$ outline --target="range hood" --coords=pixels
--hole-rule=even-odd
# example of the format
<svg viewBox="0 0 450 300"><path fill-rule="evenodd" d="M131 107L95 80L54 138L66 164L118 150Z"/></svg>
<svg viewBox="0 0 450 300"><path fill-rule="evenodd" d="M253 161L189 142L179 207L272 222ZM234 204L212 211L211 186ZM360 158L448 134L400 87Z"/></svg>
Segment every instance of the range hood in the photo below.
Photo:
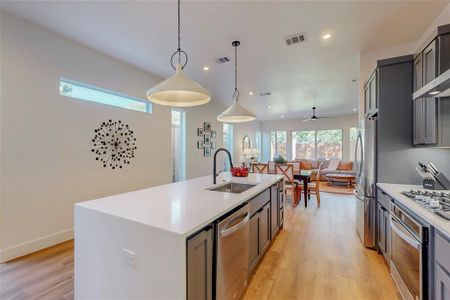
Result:
<svg viewBox="0 0 450 300"><path fill-rule="evenodd" d="M413 94L413 100L423 97L450 97L450 69L449 69L427 84L415 92Z"/></svg>

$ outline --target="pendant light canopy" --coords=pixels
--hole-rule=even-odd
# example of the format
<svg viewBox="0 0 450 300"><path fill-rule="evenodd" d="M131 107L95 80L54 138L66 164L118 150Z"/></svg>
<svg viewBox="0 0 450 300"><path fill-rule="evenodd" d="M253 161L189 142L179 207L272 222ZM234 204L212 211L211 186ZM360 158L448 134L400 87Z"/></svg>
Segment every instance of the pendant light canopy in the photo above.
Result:
<svg viewBox="0 0 450 300"><path fill-rule="evenodd" d="M184 75L183 70L188 61L188 56L185 51L181 50L180 41L180 0L177 1L178 12L178 47L171 57L171 66L176 70L175 74L147 91L147 96L148 100L154 103L166 106L183 107L202 105L208 103L211 99L211 93L194 81L188 78ZM178 63L174 67L173 60L176 55L178 55ZM183 54L185 58L184 64L181 63L181 58Z"/></svg>
<svg viewBox="0 0 450 300"><path fill-rule="evenodd" d="M238 102L239 96L239 92L237 86L237 48L240 44L239 40L232 42L232 46L235 47L235 88L233 96L234 103L227 109L217 117L217 121L228 123L234 123L247 122L255 120L256 116L248 110L241 106Z"/></svg>

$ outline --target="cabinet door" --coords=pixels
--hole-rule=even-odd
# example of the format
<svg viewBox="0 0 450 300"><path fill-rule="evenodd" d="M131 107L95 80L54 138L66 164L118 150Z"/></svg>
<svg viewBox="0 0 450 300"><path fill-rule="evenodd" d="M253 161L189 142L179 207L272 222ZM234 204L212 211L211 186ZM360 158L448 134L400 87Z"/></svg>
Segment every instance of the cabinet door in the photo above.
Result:
<svg viewBox="0 0 450 300"><path fill-rule="evenodd" d="M213 251L213 230L211 225L210 227L199 233L187 241L187 299L212 299L212 283Z"/></svg>
<svg viewBox="0 0 450 300"><path fill-rule="evenodd" d="M420 98L413 101L413 144L416 145L423 144L424 142L424 98Z"/></svg>
<svg viewBox="0 0 450 300"><path fill-rule="evenodd" d="M376 70L373 76L372 74L372 78L370 82L370 112L374 112L377 108L378 107L377 98L377 81L376 79L377 73Z"/></svg>
<svg viewBox="0 0 450 300"><path fill-rule="evenodd" d="M271 187L270 215L271 215L270 221L271 233L271 238L273 239L279 228L279 219L278 194L278 190L277 185L275 185Z"/></svg>
<svg viewBox="0 0 450 300"><path fill-rule="evenodd" d="M370 111L370 105L371 107L370 98L370 86L371 85L367 84L364 90L364 92L365 114L368 114Z"/></svg>
<svg viewBox="0 0 450 300"><path fill-rule="evenodd" d="M428 47L424 49L423 54L423 85L425 85L437 77L437 55L436 51L437 47L436 46L437 40L434 40Z"/></svg>
<svg viewBox="0 0 450 300"><path fill-rule="evenodd" d="M270 224L271 212L270 207L270 203L267 203L262 209L260 213L259 230L259 254L262 255L270 243L271 229Z"/></svg>
<svg viewBox="0 0 450 300"><path fill-rule="evenodd" d="M438 127L437 120L437 99L433 98L423 98L424 103L423 105L424 109L423 114L423 118L424 122L423 123L424 127L423 131L424 135L424 144L433 144L437 143L437 125Z"/></svg>
<svg viewBox="0 0 450 300"><path fill-rule="evenodd" d="M382 206L379 204L377 204L378 225L377 227L378 235L378 247L384 255L386 242L385 227L384 210Z"/></svg>
<svg viewBox="0 0 450 300"><path fill-rule="evenodd" d="M419 89L423 86L423 65L422 53L421 53L415 58L414 63L414 68L413 87L413 91L417 91Z"/></svg>
<svg viewBox="0 0 450 300"><path fill-rule="evenodd" d="M385 258L388 263L389 266L390 264L390 246L391 248L390 241L390 216L389 211L385 209L384 212L384 225L385 245L385 249L384 254Z"/></svg>
<svg viewBox="0 0 450 300"><path fill-rule="evenodd" d="M434 298L437 300L450 300L450 276L443 270L441 266L437 264L435 267L435 281L434 294Z"/></svg>
<svg viewBox="0 0 450 300"><path fill-rule="evenodd" d="M255 267L258 261L259 257L259 229L260 217L260 213L258 212L250 218L250 223L249 244L249 267L250 271L252 271L254 267Z"/></svg>

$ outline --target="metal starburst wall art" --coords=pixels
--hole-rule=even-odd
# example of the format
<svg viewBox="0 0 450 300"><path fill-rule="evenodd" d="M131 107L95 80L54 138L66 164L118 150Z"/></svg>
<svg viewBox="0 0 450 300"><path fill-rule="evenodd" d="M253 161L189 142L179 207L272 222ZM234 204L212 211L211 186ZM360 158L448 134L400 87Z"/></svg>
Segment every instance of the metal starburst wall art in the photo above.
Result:
<svg viewBox="0 0 450 300"><path fill-rule="evenodd" d="M129 164L131 159L134 158L136 148L136 139L132 130L130 130L129 125L121 123L123 121L115 121L109 120L106 122L102 122L99 128L94 130L95 134L93 140L92 138L93 146L91 152L95 154L95 159L101 162L104 168L108 166L114 169L121 169L124 165Z"/></svg>

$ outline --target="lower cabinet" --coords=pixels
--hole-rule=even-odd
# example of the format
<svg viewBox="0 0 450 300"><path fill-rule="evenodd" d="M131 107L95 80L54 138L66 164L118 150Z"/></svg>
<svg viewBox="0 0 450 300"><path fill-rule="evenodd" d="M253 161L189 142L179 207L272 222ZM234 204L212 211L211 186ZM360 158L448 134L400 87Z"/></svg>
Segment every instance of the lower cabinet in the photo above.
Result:
<svg viewBox="0 0 450 300"><path fill-rule="evenodd" d="M256 213L251 217L250 222L249 252L249 267L250 273L256 265L270 243L271 232L270 221L271 216L270 203L267 203Z"/></svg>
<svg viewBox="0 0 450 300"><path fill-rule="evenodd" d="M389 211L384 207L378 203L377 206L377 217L378 215L377 222L377 244L380 251L384 256L386 261L389 263L390 261L389 252L390 254L390 220Z"/></svg>
<svg viewBox="0 0 450 300"><path fill-rule="evenodd" d="M281 223L280 216L280 209L282 209L282 207L280 207L280 183L277 184L271 187L270 196L270 200L271 208L270 206L271 232L271 236L274 237L278 231L280 227Z"/></svg>
<svg viewBox="0 0 450 300"><path fill-rule="evenodd" d="M205 300L213 299L212 281L213 277L213 243L214 239L213 237L214 231L212 226L209 226L202 231L191 238L187 242L187 299L207 299Z"/></svg>
<svg viewBox="0 0 450 300"><path fill-rule="evenodd" d="M434 299L442 300L446 300L450 299L450 241L446 239L438 233L435 233L435 257L434 274L435 272L434 281Z"/></svg>

